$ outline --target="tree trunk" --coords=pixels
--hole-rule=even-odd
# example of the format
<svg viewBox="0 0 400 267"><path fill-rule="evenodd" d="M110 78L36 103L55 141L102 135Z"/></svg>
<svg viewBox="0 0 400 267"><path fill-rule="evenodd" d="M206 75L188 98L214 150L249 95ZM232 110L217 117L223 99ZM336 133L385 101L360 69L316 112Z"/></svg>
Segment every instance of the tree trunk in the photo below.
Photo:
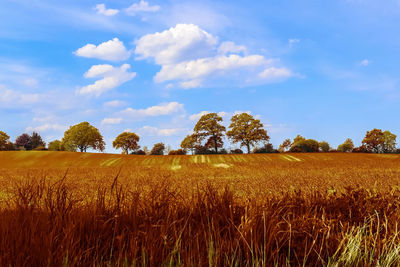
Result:
<svg viewBox="0 0 400 267"><path fill-rule="evenodd" d="M218 153L218 149L217 138L218 137L214 136L214 143L215 149L215 153Z"/></svg>
<svg viewBox="0 0 400 267"><path fill-rule="evenodd" d="M248 153L249 155L250 153L250 145L248 144L246 144L247 149Z"/></svg>

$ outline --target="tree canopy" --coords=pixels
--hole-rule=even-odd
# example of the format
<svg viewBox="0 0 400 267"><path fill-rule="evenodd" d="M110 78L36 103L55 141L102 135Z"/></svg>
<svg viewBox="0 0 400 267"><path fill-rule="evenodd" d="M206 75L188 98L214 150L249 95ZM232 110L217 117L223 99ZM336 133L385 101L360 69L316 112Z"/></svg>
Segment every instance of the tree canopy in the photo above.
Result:
<svg viewBox="0 0 400 267"><path fill-rule="evenodd" d="M226 130L225 126L221 125L222 119L217 113L209 113L202 116L194 127L194 131L200 142L201 141L208 138L205 145L212 146L216 153L218 152L218 148L223 146L223 139L222 141L223 134Z"/></svg>
<svg viewBox="0 0 400 267"><path fill-rule="evenodd" d="M279 147L278 150L280 152L284 152L288 150L292 144L290 139L285 139Z"/></svg>
<svg viewBox="0 0 400 267"><path fill-rule="evenodd" d="M260 120L256 119L251 115L247 113L243 113L235 115L231 118L231 123L229 127L230 129L226 134L230 140L234 143L239 143L241 147L245 146L247 148L247 152L250 153L251 147L256 145L259 142L263 141L268 142L269 138L266 131L263 129L263 125Z"/></svg>
<svg viewBox="0 0 400 267"><path fill-rule="evenodd" d="M393 152L396 150L396 140L397 136L389 131L387 130L383 132L384 150L384 152L388 153Z"/></svg>
<svg viewBox="0 0 400 267"><path fill-rule="evenodd" d="M366 151L369 152L382 153L384 150L384 135L381 129L374 129L370 131L367 131L366 135L362 141L362 144Z"/></svg>
<svg viewBox="0 0 400 267"><path fill-rule="evenodd" d="M25 149L26 150L30 150L32 149L31 142L31 136L26 133L24 133L22 134L16 138L15 145L21 148L21 147Z"/></svg>
<svg viewBox="0 0 400 267"><path fill-rule="evenodd" d="M329 143L325 141L321 141L320 143L319 141L319 150L322 152L328 152L330 151L330 147Z"/></svg>
<svg viewBox="0 0 400 267"><path fill-rule="evenodd" d="M122 149L124 154L129 154L129 150L133 152L139 149L140 147L138 144L140 138L137 134L130 132L124 132L120 134L119 134L113 142L113 147L117 149Z"/></svg>
<svg viewBox="0 0 400 267"><path fill-rule="evenodd" d="M292 145L290 149L290 152L318 152L319 150L319 142L313 139L305 139L304 137L298 136L293 140L295 140Z"/></svg>
<svg viewBox="0 0 400 267"><path fill-rule="evenodd" d="M48 150L55 151L59 151L66 150L63 147L62 142L59 140L55 140L48 143Z"/></svg>
<svg viewBox="0 0 400 267"><path fill-rule="evenodd" d="M164 154L165 146L163 143L156 143L153 147L150 153L152 155L162 155Z"/></svg>
<svg viewBox="0 0 400 267"><path fill-rule="evenodd" d="M11 138L5 133L6 132L0 131L0 150L7 150L7 146L9 142L9 138Z"/></svg>
<svg viewBox="0 0 400 267"><path fill-rule="evenodd" d="M349 139L346 139L344 143L339 145L337 149L340 152L351 152L354 148L354 144L352 140L353 139L347 138Z"/></svg>
<svg viewBox="0 0 400 267"><path fill-rule="evenodd" d="M182 141L180 145L182 149L189 150L187 149L191 150L191 153L194 154L195 149L200 145L197 136L194 134L190 134L192 135L187 135Z"/></svg>
<svg viewBox="0 0 400 267"><path fill-rule="evenodd" d="M86 152L89 147L95 150L104 151L105 145L103 138L98 129L91 125L87 122L83 122L76 125L70 127L64 134L62 141L62 143L66 150L71 151L75 151L78 149L82 152Z"/></svg>

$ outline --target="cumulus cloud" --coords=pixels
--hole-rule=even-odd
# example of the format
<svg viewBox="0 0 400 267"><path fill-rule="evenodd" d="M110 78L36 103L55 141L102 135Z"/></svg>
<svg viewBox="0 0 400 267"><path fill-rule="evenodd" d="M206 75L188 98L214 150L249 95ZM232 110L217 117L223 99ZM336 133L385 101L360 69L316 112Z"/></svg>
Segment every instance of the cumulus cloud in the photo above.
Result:
<svg viewBox="0 0 400 267"><path fill-rule="evenodd" d="M236 45L234 42L228 41L221 43L218 49L218 51L220 54L237 53L245 53L247 52L247 48L245 46L241 45Z"/></svg>
<svg viewBox="0 0 400 267"><path fill-rule="evenodd" d="M113 16L119 13L119 10L117 9L107 9L105 5L106 4L99 4L95 6L95 10L98 12L96 13L107 16Z"/></svg>
<svg viewBox="0 0 400 267"><path fill-rule="evenodd" d="M229 41L219 44L218 38L212 35L193 24L179 24L165 31L146 35L136 41L136 50L135 48L136 59L153 59L156 64L161 66L161 70L154 76L154 82L159 83L168 82L167 87L196 88L204 85L205 81L210 84L218 79L239 80L246 83L279 81L292 76L292 72L287 68L275 66L279 60L268 59L261 55L255 54L248 55L247 48Z"/></svg>
<svg viewBox="0 0 400 267"><path fill-rule="evenodd" d="M131 56L131 52L126 49L122 41L117 38L102 43L97 46L93 44L88 44L78 49L74 54L81 57L89 58L93 58L111 61L119 61L126 60Z"/></svg>
<svg viewBox="0 0 400 267"><path fill-rule="evenodd" d="M35 127L30 126L26 128L26 131L31 132L35 131L36 132L46 132L51 130L56 131L64 131L68 129L68 127L64 125L56 124L51 124L47 123L39 126L35 126Z"/></svg>
<svg viewBox="0 0 400 267"><path fill-rule="evenodd" d="M143 12L158 12L156 11L160 10L160 6L156 5L150 5L147 1L141 0L139 1L141 2L132 4L131 6L125 9L125 11L128 15L133 16L134 16L138 13Z"/></svg>
<svg viewBox="0 0 400 267"><path fill-rule="evenodd" d="M171 64L194 58L200 58L206 56L210 56L212 51L218 42L218 39L195 25L191 24L178 24L176 26L162 32L158 32L153 34L148 34L136 41L136 46L135 53L138 59L142 59L153 58L158 65Z"/></svg>
<svg viewBox="0 0 400 267"><path fill-rule="evenodd" d="M132 118L141 118L158 116L163 115L167 115L181 111L183 111L183 104L181 104L177 102L168 102L170 103L166 103L154 106L144 109L136 109L128 108L122 111L121 110L121 114L128 116Z"/></svg>
<svg viewBox="0 0 400 267"><path fill-rule="evenodd" d="M83 94L99 96L103 93L119 86L124 83L131 80L136 76L136 72L129 72L130 66L129 64L124 64L120 67L114 67L107 64L101 65L95 65L90 68L84 75L84 77L89 78L93 78L102 77L102 79L98 80L93 84L88 85L83 87L78 90L78 94L85 95Z"/></svg>
<svg viewBox="0 0 400 267"><path fill-rule="evenodd" d="M104 118L101 123L101 125L113 125L120 124L122 122L122 118Z"/></svg>
<svg viewBox="0 0 400 267"><path fill-rule="evenodd" d="M185 129L177 128L166 128L162 129L155 127L149 126L145 126L138 130L138 131L141 135L150 136L171 136L176 134L180 132Z"/></svg>

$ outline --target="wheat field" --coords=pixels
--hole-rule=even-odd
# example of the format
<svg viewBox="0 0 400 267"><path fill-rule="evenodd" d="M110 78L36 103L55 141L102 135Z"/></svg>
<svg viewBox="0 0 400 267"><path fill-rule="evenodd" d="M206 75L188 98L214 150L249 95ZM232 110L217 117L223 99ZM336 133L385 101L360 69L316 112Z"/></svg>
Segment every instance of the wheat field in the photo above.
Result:
<svg viewBox="0 0 400 267"><path fill-rule="evenodd" d="M400 156L392 154L296 153L238 155L142 156L65 152L0 152L0 266L283 266L391 266L400 264L400 247L397 224L400 217Z"/></svg>

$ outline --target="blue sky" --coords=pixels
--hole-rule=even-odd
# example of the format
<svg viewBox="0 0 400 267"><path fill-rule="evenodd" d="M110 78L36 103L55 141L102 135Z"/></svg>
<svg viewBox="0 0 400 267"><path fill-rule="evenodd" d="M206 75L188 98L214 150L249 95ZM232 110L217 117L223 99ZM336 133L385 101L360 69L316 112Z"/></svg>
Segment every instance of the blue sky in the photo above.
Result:
<svg viewBox="0 0 400 267"><path fill-rule="evenodd" d="M70 126L86 120L99 129L105 138L108 152L114 152L111 143L118 134L128 129L139 134L142 146L150 146L159 141L178 149L181 139L191 131L200 115L206 112L218 112L223 116L225 125L229 125L230 118L235 112L248 111L263 122L276 147L286 138L293 138L298 134L319 140L326 140L334 147L351 137L358 146L367 130L378 128L400 134L399 116L400 112L399 64L400 52L400 2L396 0L381 1L363 0L310 1L291 0L271 1L181 1L138 0L87 1L3 0L0 15L0 129L8 133L12 140L24 132L38 131L46 141L62 138L64 131ZM226 148L235 147L226 142Z"/></svg>

